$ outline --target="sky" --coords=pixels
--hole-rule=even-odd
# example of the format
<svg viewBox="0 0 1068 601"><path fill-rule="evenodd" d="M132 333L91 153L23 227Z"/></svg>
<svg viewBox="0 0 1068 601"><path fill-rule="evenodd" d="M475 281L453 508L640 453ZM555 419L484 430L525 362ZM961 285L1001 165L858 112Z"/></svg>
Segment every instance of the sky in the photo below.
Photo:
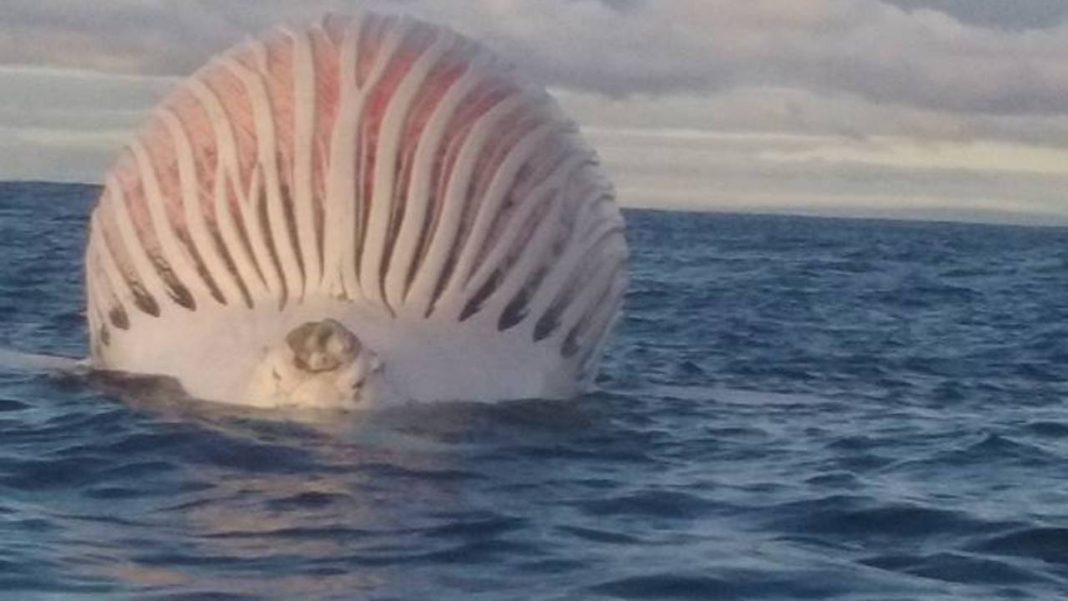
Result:
<svg viewBox="0 0 1068 601"><path fill-rule="evenodd" d="M3 0L0 26L0 179L98 182L140 120L165 93L215 53L277 24L313 21L326 11L349 13L361 8L412 15L447 25L484 42L546 86L576 120L605 163L623 206L658 208L1068 225L1068 0L303 0Z"/></svg>

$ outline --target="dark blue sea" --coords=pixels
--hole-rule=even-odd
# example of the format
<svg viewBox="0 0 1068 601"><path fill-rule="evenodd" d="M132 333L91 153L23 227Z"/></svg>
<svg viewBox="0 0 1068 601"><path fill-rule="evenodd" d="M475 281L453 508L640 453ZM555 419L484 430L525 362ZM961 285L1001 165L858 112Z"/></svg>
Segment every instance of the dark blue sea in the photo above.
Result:
<svg viewBox="0 0 1068 601"><path fill-rule="evenodd" d="M571 403L532 400L497 404L451 403L305 421L197 402L147 383L0 367L0 599L394 599L398 600L801 599L890 600L1062 599L1068 597L1068 229L633 211L627 213L634 271L626 315L606 357L597 391ZM86 354L81 257L95 187L4 183L0 188L0 348L77 357Z"/></svg>

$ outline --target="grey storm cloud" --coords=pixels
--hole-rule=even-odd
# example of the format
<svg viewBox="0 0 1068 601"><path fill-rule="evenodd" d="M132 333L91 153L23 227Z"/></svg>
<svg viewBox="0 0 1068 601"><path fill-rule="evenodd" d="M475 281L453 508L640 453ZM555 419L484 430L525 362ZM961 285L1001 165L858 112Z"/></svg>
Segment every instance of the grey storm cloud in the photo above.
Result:
<svg viewBox="0 0 1068 601"><path fill-rule="evenodd" d="M1064 114L1067 110L1063 92L1068 89L1068 28L1063 1L1003 2L992 0L830 0L807 2L788 0L478 0L311 1L233 0L228 2L107 0L98 2L50 0L7 0L0 22L0 63L68 67L153 75L180 75L192 71L213 53L280 20L307 20L324 11L349 12L360 6L410 14L445 23L482 39L549 85L616 96L716 91L745 86L785 86L821 92L853 94L871 101L950 111L1001 114ZM1013 11L995 8L1011 4Z"/></svg>

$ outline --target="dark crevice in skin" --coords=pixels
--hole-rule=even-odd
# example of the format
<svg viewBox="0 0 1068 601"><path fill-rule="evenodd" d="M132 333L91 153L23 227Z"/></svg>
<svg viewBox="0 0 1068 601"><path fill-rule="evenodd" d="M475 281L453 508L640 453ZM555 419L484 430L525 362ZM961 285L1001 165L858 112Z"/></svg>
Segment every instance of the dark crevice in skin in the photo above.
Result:
<svg viewBox="0 0 1068 601"><path fill-rule="evenodd" d="M538 269L534 274L523 286L502 312L498 321L498 331L505 331L519 324L529 316L528 304L548 272L548 266L546 265Z"/></svg>
<svg viewBox="0 0 1068 601"><path fill-rule="evenodd" d="M394 215L395 231L391 231L386 263L382 273L387 273L390 267L395 269L399 266L390 264L400 230L406 218L407 202L412 183L412 168L421 146L427 142L426 132L435 114L441 107L447 95L451 93L462 75L448 80L444 88L437 93L430 93L428 86L422 86L409 112L404 129L407 136L420 141L416 144L411 144L402 164L401 179L404 189L398 196L401 207ZM428 227L434 218L439 191L437 187L445 152L451 142L447 128L434 148L431 172L427 193L428 207L419 226L417 242L408 265L401 266L405 271L401 299L406 298L417 271L424 245L427 241ZM439 64L442 71L457 72L458 66L451 54L457 49L454 44L443 56ZM440 85L433 72L427 81ZM411 124L421 115L423 121Z"/></svg>
<svg viewBox="0 0 1068 601"><path fill-rule="evenodd" d="M511 272L523 252L528 250L529 243L535 233L551 213L555 191L547 190L544 196L540 195L534 198L527 198L526 202L538 203L526 220L518 235L512 240L496 240L496 236L490 235L484 241L468 276L468 283L492 252L496 244L508 244L507 251L490 280L479 289L474 298L470 300L464 310L461 321L480 309L482 305ZM518 192L528 197L530 190L519 190L520 175L526 170L535 169L528 161L519 171L507 196L505 204L494 217L494 227L506 228L508 219L518 218L510 213L520 210L520 203L515 197ZM498 329L502 331L513 326L525 317L525 313L520 311L525 305L526 300L521 300L517 307L511 306L517 302L513 298L498 322ZM540 279L543 275L535 272L534 277ZM552 173L551 168L544 173Z"/></svg>
<svg viewBox="0 0 1068 601"><path fill-rule="evenodd" d="M281 296L279 300L279 310L283 309L287 304L289 292L284 272L281 268L278 256L271 233L270 220L268 214L268 209L265 188L261 188L259 197L257 203L263 238L270 256L269 260L278 277L281 289Z"/></svg>
<svg viewBox="0 0 1068 601"><path fill-rule="evenodd" d="M312 202L314 227L316 234L316 241L315 250L317 254L321 280L325 276L324 271L326 267L325 256L325 206L326 190L313 190L311 201ZM327 157L329 152L322 141L316 151L321 173L328 174ZM315 165L313 161L313 175L315 172ZM317 284L321 282L313 282Z"/></svg>
<svg viewBox="0 0 1068 601"><path fill-rule="evenodd" d="M189 237L188 226L178 224L170 215L165 213L164 220L169 223L179 246L184 248L192 262L192 267L207 288L210 295L221 304L226 305L227 301L206 266L203 257L197 247Z"/></svg>
<svg viewBox="0 0 1068 601"><path fill-rule="evenodd" d="M520 292L505 308L502 312L498 320L497 329L502 332L508 330L521 322L529 314L526 305L532 293L525 286Z"/></svg>
<svg viewBox="0 0 1068 601"><path fill-rule="evenodd" d="M245 283L239 274L234 261L229 251L224 244L218 231L211 223L207 226L213 242L226 269L238 287L243 298L244 303L248 308L252 308L253 304L250 293Z"/></svg>
<svg viewBox="0 0 1068 601"><path fill-rule="evenodd" d="M480 310L487 299L496 292L518 260L518 254L524 250L537 224L536 222L528 227L516 241L506 257L502 261L500 265L491 274L487 280L468 301L461 314L460 321L463 321Z"/></svg>
<svg viewBox="0 0 1068 601"><path fill-rule="evenodd" d="M422 111L433 110L436 106L427 107L426 93L421 90L408 109L401 128L402 136L411 139L420 140L419 144L401 144L394 168L397 184L393 190L392 211L386 237L380 273L380 280L383 288L381 297L386 298L384 287L387 275L392 265L392 257L408 208L407 204L412 181L412 168L430 118L426 116L421 123L414 123ZM402 296L406 296L409 285L414 276L419 251L417 247L410 265L404 267L408 268L405 285ZM440 157L434 163L433 172L436 177L440 166ZM424 222L419 226L423 235L428 222L424 215ZM438 103L446 92L438 97Z"/></svg>
<svg viewBox="0 0 1068 601"><path fill-rule="evenodd" d="M229 191L223 200L221 210L226 211L230 214L230 221L234 224L239 240L257 275L262 283L266 284L266 279L264 275L264 268L260 266L253 251L249 234L246 230L244 221L239 215L235 215L231 203L231 199L236 199L237 195L231 181ZM229 255L225 244L220 237L217 241L221 249ZM242 289L248 293L241 278L237 276L235 267L235 279L242 285ZM259 199L261 206L264 197L262 190ZM250 307L253 305L249 294L248 302ZM264 213L260 212L261 218Z"/></svg>
<svg viewBox="0 0 1068 601"><path fill-rule="evenodd" d="M135 306L143 312L154 317L159 317L161 313L159 305L155 298L149 293L139 281L127 279L126 282L132 294Z"/></svg>
<svg viewBox="0 0 1068 601"><path fill-rule="evenodd" d="M135 239L132 243L140 247L126 249L130 253L143 253L149 264L156 272L163 285L164 293L172 299L174 303L191 311L195 311L197 306L196 299L177 275L165 256L162 243L157 232L157 226L153 220L150 226L140 227L133 225ZM134 191L126 190L118 202L124 203L131 219L135 213L133 206L140 206L142 210L147 211L149 202L142 184L138 181Z"/></svg>
<svg viewBox="0 0 1068 601"><path fill-rule="evenodd" d="M608 244L612 236L620 233L622 228L613 227L605 231L589 248L584 254L587 260L579 263L549 306L539 319L535 327L533 338L535 342L542 340L551 334L559 325L559 318L575 298L579 287L579 282L590 267L589 258L597 255L606 243Z"/></svg>
<svg viewBox="0 0 1068 601"><path fill-rule="evenodd" d="M453 277L459 277L455 272L463 248L469 241L472 226L480 204L470 200L474 197L476 182L473 178L464 194L465 201L459 222L459 229L451 247L442 273L435 287L431 303L426 315L428 317L432 314L438 301ZM481 305L492 294L503 279L504 275L498 268L468 302L463 311L459 321L463 321L481 309Z"/></svg>
<svg viewBox="0 0 1068 601"><path fill-rule="evenodd" d="M352 225L353 229L352 232L353 248L347 250L343 247L341 247L340 253L352 252L357 262L358 260L358 253L355 247L358 243L360 226L359 219L359 196L357 192L359 188L358 171L356 171L354 177L353 187L350 191L350 197L355 206L352 209L355 213ZM350 290L345 282L345 271L347 271L344 260L338 259L338 281L340 282L338 295L341 300L350 300L356 296L356 290ZM358 269L355 262L353 269ZM326 266L324 263L324 270Z"/></svg>
<svg viewBox="0 0 1068 601"><path fill-rule="evenodd" d="M181 243L187 249L194 264L195 269L209 290L209 294L221 304L226 305L228 304L220 289L208 271L202 257L194 244L183 235L179 235L179 239Z"/></svg>
<svg viewBox="0 0 1068 601"><path fill-rule="evenodd" d="M425 260L433 239L436 235L444 209L444 199L454 172L457 158L462 147L469 135L474 122L464 123L462 108L449 121L437 158L434 163L430 193L431 203L419 238L419 242L410 267L405 289L406 297L421 267ZM465 96L465 101L474 104L480 100L476 89Z"/></svg>
<svg viewBox="0 0 1068 601"><path fill-rule="evenodd" d="M106 346L110 346L110 332L106 325L101 325L99 329L99 338L102 343Z"/></svg>
<svg viewBox="0 0 1068 601"><path fill-rule="evenodd" d="M216 254L235 283L246 306L252 309L253 303L249 288L238 272L235 260L219 232L218 200L215 193L217 181L206 181L200 177L212 173L224 179L222 186L218 187L222 194L222 209L230 213L231 221L236 227L238 238L248 252L250 246L244 225L234 215L231 199L238 196L232 177L223 173L217 147L214 164L208 165L207 157L193 156L192 180L199 186L194 200L200 208L195 210L203 210L202 199L210 199L214 210L208 211L202 223L210 238L210 244L214 244ZM201 276L215 298L224 306L238 299L225 299L221 288L207 269L205 256L190 237L188 232L179 232L180 239L185 243ZM189 137L187 124L183 123L182 116L176 112L174 115L180 124L179 129L185 131ZM195 104L205 110L199 99L195 100Z"/></svg>
<svg viewBox="0 0 1068 601"><path fill-rule="evenodd" d="M459 318L460 323L464 321L481 310L482 305L485 301L496 289L503 277L500 270L495 270L483 285L471 298L464 307Z"/></svg>
<svg viewBox="0 0 1068 601"><path fill-rule="evenodd" d="M406 188L403 175L404 157L398 155L380 154L388 132L382 130L387 111L372 111L366 114L365 125L361 130L360 154L367 161L362 166L362 194L359 204L363 209L360 220L361 226L356 263L362 271L362 254L365 249L367 230L372 199L380 190L376 189L379 183L372 181L379 166L390 168L398 184L391 194L389 212L386 221L386 233L379 264L369 266L369 273L359 273L358 279L365 290L374 289L383 307L391 316L395 316L394 308L390 306L385 291L385 277L393 244L389 238L396 237L392 231L397 210L403 211L403 198L398 202L397 194ZM376 81L373 88L366 90L369 106L373 106L379 102L391 104L395 102L397 91L410 74L414 63L402 61L402 51L395 51L388 55L375 56L374 62L385 60L384 75ZM410 48L415 57L422 55L426 45L409 36L398 48ZM409 110L401 129L402 135L412 114ZM384 46L378 46L377 52L384 52ZM384 28L377 36L387 33ZM397 149L402 151L404 145L400 144Z"/></svg>
<svg viewBox="0 0 1068 601"><path fill-rule="evenodd" d="M540 264L526 280L514 298L510 300L498 320L498 330L503 331L517 324L525 318L527 314L526 305L548 271L548 266L545 262L546 257L538 257ZM505 276L512 270L523 252L532 252L529 248L530 241L541 227L550 227L555 224L546 222L552 213L553 199L545 200L538 198L540 205L530 216L529 220L524 229L514 242L501 268ZM554 257L551 246L547 255Z"/></svg>
<svg viewBox="0 0 1068 601"><path fill-rule="evenodd" d="M108 312L108 316L111 323L116 327L123 330L128 330L130 326L129 318L124 308L120 305L114 305Z"/></svg>
<svg viewBox="0 0 1068 601"><path fill-rule="evenodd" d="M355 279L361 286L365 284L362 279L361 269L362 253L364 248L370 198L373 193L372 182L367 181L373 176L374 157L369 155L367 144L370 137L368 131L369 126L365 119L358 130L357 139L358 149L355 176L356 189L354 191L354 199L356 215L355 223L356 229L354 237L355 242L353 250L354 254L354 261Z"/></svg>
<svg viewBox="0 0 1068 601"><path fill-rule="evenodd" d="M113 260L125 285L130 292L135 307L144 313L154 317L159 317L161 313L159 304L156 300L147 290L129 266L128 258L124 261L125 253L117 255L110 237L102 227L101 232L101 238L103 246L101 253L108 253Z"/></svg>
<svg viewBox="0 0 1068 601"><path fill-rule="evenodd" d="M565 358L569 358L577 352L579 348L577 341L579 333L579 329L583 322L581 322L571 329L566 336L561 348L561 355Z"/></svg>
<svg viewBox="0 0 1068 601"><path fill-rule="evenodd" d="M498 140L491 140L480 149L480 155L472 172L473 174L462 194L463 200L458 229L448 254L444 269L435 287L430 305L426 313L427 318L433 313L437 303L453 277L460 277L454 273L462 251L468 243L475 222L482 207L486 190L497 171L488 169L484 166L491 156L506 155L509 148L503 148Z"/></svg>
<svg viewBox="0 0 1068 601"><path fill-rule="evenodd" d="M382 298L386 299L385 285L391 264L391 260L405 215L407 207L407 200L410 183L413 153L408 153L398 159L396 170L398 183L393 192L392 206L393 210L388 226L379 275L379 285L381 289Z"/></svg>
<svg viewBox="0 0 1068 601"><path fill-rule="evenodd" d="M432 186L428 193L429 197L429 205L420 228L418 240L407 269L402 298L406 298L415 279L422 261L425 250L429 243L430 228L436 219L438 191ZM440 159L433 166L432 182L439 178Z"/></svg>
<svg viewBox="0 0 1068 601"><path fill-rule="evenodd" d="M537 342L542 340L549 336L559 325L559 316L563 309L563 307L551 305L549 309L539 318L535 326L533 336L533 340Z"/></svg>
<svg viewBox="0 0 1068 601"><path fill-rule="evenodd" d="M459 230L457 236L449 250L446 260L441 273L436 283L432 294L431 301L424 316L429 318L435 310L437 303L447 286L453 276L462 246L463 242L466 237L466 224L461 216Z"/></svg>
<svg viewBox="0 0 1068 601"><path fill-rule="evenodd" d="M615 282L623 268L623 261L612 267L610 276L607 280L603 290L599 292L595 300L570 330L561 348L562 355L566 358L570 358L579 348L578 340L582 335L586 334L591 324L597 308L603 306L607 300Z"/></svg>
<svg viewBox="0 0 1068 601"><path fill-rule="evenodd" d="M430 206L410 268L405 290L405 295L407 295L421 267L425 261L431 247L433 239L439 234L438 230L445 211L444 201L455 167L455 161L459 153L460 148L468 133L469 127L454 138L446 142L446 147L439 159L435 162ZM431 315L433 303L431 303L425 315ZM436 287L442 283L440 281L435 283ZM438 295L435 288L434 299Z"/></svg>
<svg viewBox="0 0 1068 601"><path fill-rule="evenodd" d="M295 214L295 208L289 188L284 184L280 184L279 189L283 212L284 219L286 224L291 246L294 250L294 254L302 282L307 280L307 276L306 269L304 264ZM294 290L295 297L301 293L302 287L297 286L297 290Z"/></svg>
<svg viewBox="0 0 1068 601"><path fill-rule="evenodd" d="M533 335L533 340L537 342L551 335L560 325L560 317L577 295L580 276L588 270L588 264L580 264L545 312L537 321Z"/></svg>
<svg viewBox="0 0 1068 601"><path fill-rule="evenodd" d="M170 265L160 256L154 252L149 252L148 255L150 261L153 265L164 284L168 295L179 305L194 312L197 306L193 296L185 286L177 277Z"/></svg>
<svg viewBox="0 0 1068 601"><path fill-rule="evenodd" d="M537 202L539 206L529 217L530 225L523 231L524 235L529 236L544 216L555 193L551 190L545 191L535 199L531 197L538 183L553 174L564 159L562 153L557 152L552 161L545 165L538 166L534 160L525 161L516 174L500 208L493 218L488 233L474 257L471 268L467 275L468 279L473 277L498 245L512 243L512 241L501 239L504 231L510 226L512 221L522 209L525 203ZM549 142L542 142L534 156L542 154Z"/></svg>

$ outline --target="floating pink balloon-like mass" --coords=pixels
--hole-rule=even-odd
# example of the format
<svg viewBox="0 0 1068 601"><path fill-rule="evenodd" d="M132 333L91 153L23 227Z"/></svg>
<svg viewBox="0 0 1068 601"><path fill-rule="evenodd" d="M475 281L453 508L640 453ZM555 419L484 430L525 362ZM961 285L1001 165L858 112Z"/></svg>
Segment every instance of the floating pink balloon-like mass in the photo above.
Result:
<svg viewBox="0 0 1068 601"><path fill-rule="evenodd" d="M175 377L193 395L204 399L260 406L360 407L407 400L491 400L574 396L592 382L606 338L620 313L627 276L627 250L619 209L595 155L547 93L524 83L501 60L473 42L446 29L409 19L365 13L354 18L329 17L309 28L282 28L223 53L180 85L154 112L114 165L93 215L86 262L92 364L98 368Z"/></svg>

